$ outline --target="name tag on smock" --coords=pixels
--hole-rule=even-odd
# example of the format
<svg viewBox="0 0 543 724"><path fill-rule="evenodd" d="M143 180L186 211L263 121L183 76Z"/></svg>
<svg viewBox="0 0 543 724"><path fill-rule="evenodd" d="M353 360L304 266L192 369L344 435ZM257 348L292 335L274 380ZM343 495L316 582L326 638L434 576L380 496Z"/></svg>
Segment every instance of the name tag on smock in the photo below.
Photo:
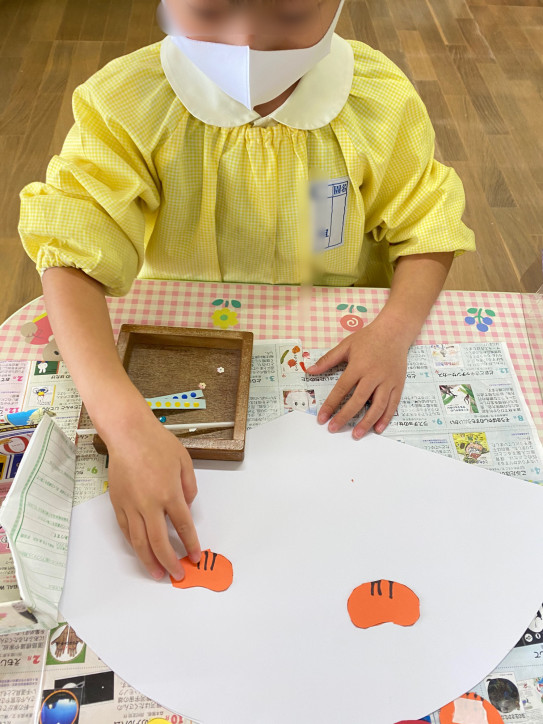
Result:
<svg viewBox="0 0 543 724"><path fill-rule="evenodd" d="M313 247L315 252L322 252L341 247L345 241L344 235L349 187L349 177L336 178L338 179L325 180L321 179L312 181L310 186L313 226Z"/></svg>

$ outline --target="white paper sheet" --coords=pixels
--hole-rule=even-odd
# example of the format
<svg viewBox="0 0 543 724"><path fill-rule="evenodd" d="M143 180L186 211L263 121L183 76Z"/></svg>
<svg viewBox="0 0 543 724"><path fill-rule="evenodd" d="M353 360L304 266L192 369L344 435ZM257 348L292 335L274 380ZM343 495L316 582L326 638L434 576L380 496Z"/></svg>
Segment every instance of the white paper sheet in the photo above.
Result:
<svg viewBox="0 0 543 724"><path fill-rule="evenodd" d="M307 415L293 413L249 432L244 464L204 463L197 472L200 492L192 508L202 545L228 557L234 565L234 583L224 594L201 589L177 590L166 580L154 583L143 571L119 532L107 495L74 509L67 574L61 609L82 638L125 680L168 708L208 724L292 724L296 723L391 724L402 719L417 719L463 694L493 669L518 640L543 599L543 578L534 568L534 558L543 546L543 489L373 435L355 443L348 432L332 435ZM347 612L347 598L358 584L379 579L393 580L409 586L421 599L421 620L409 629L389 624L366 630L353 627Z"/></svg>
<svg viewBox="0 0 543 724"><path fill-rule="evenodd" d="M21 597L27 607L44 627L53 627L58 621L58 605L61 595L65 571L75 475L75 446L50 417L44 417L34 432L10 489L0 511L0 522L6 532L14 561Z"/></svg>

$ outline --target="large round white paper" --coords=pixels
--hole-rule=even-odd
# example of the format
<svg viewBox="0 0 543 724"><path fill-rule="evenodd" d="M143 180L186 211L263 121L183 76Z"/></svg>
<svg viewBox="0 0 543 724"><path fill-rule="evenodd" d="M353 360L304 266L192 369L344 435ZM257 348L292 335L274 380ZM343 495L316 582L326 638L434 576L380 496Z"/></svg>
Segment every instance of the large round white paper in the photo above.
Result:
<svg viewBox="0 0 543 724"><path fill-rule="evenodd" d="M208 724L288 724L292 723L391 724L399 720L420 718L460 695L480 681L516 643L543 599L543 578L535 572L534 557L543 545L543 490L528 483L511 479L372 435L355 443L348 433L332 436L308 415L292 414L249 432L244 464L211 463L197 472L200 493L192 509L202 545L228 557L234 565L234 583L224 594L200 589L175 590L167 579L157 584L145 575L119 532L107 495L74 509L66 582L61 604L62 612L91 648L125 680L167 708ZM390 623L367 630L354 627L347 613L347 598L358 584L381 578L409 585L421 599L421 618L413 627L403 628Z"/></svg>

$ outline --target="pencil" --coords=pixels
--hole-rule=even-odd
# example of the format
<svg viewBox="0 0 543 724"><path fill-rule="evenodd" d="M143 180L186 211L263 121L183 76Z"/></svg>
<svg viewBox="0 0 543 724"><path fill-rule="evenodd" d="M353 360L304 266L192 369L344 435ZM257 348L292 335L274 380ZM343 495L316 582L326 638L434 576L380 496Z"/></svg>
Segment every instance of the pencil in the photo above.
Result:
<svg viewBox="0 0 543 724"><path fill-rule="evenodd" d="M231 421L232 422L217 422L177 424L164 424L163 427L173 432L180 432L185 431L196 432L200 430L218 429L234 427L235 422ZM86 428L84 429L78 429L76 433L80 436L97 434L97 431L93 428Z"/></svg>

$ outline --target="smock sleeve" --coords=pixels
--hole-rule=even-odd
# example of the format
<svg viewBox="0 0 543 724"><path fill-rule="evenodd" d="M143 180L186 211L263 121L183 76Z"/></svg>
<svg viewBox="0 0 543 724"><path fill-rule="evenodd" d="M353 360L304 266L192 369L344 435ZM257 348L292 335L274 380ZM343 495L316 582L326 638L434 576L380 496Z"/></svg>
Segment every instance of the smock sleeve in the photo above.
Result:
<svg viewBox="0 0 543 724"><path fill-rule="evenodd" d="M49 267L75 267L102 283L108 295L119 296L126 294L143 263L146 228L160 202L159 182L146 155L123 123L110 112L103 98L93 91L93 83L88 83L76 89L73 97L74 125L67 136L60 155L54 156L48 166L45 183L33 182L20 192L21 204L19 231L26 252L34 261L40 274Z"/></svg>
<svg viewBox="0 0 543 724"><path fill-rule="evenodd" d="M401 101L389 114L389 122L379 130L386 132L379 138L376 134L375 141L379 147L377 156L380 160L366 188L362 190L366 205L366 231L378 242L389 242L389 262L395 262L400 256L433 252L461 252L475 249L474 234L462 221L465 205L465 197L462 182L454 170L434 160L435 134L424 104L410 83L405 79Z"/></svg>

